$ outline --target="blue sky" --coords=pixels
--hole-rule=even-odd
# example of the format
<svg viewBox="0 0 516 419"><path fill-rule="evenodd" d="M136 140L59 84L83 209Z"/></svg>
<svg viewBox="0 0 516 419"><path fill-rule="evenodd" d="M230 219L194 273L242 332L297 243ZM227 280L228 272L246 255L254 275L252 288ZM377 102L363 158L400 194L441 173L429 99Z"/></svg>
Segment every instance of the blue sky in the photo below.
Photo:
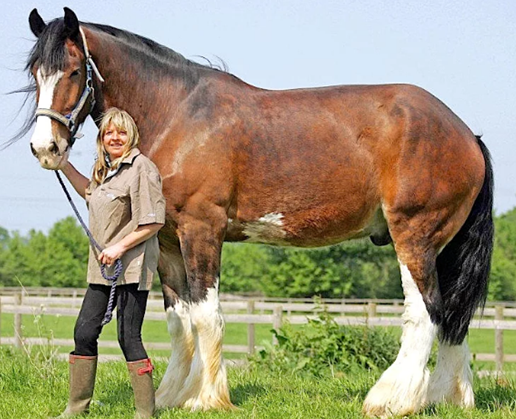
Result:
<svg viewBox="0 0 516 419"><path fill-rule="evenodd" d="M30 12L35 6L46 21L63 15L62 6L73 8L80 20L112 25L150 38L194 60L203 55L213 61L219 56L227 63L230 72L247 82L260 87L274 89L343 84L411 83L423 87L441 99L478 134L482 135L493 156L496 182L495 207L498 214L516 207L516 0L484 1L440 1L329 0L307 1L300 0L194 1L68 1L62 4L51 1L4 0L3 22L0 26L0 143L9 139L21 125L26 109L16 118L23 96L4 94L27 84L27 75L20 71L34 40L27 21ZM29 135L0 153L0 226L25 233L32 228L47 231L57 220L73 214L52 172L42 170L29 151ZM77 142L70 160L88 175L94 160L95 127L89 120L84 129L85 137ZM84 215L85 207L78 196L73 196Z"/></svg>

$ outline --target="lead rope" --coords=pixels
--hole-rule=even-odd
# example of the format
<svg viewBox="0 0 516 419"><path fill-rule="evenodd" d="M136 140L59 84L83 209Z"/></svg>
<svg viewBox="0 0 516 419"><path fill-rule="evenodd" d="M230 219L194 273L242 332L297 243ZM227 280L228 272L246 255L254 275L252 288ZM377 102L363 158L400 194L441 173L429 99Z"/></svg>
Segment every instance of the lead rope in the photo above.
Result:
<svg viewBox="0 0 516 419"><path fill-rule="evenodd" d="M117 281L123 270L122 260L118 259L115 262L114 274L110 277L106 272L106 264L101 264L100 268L103 278L111 282L111 288L106 312L101 324L103 326L111 321L114 304L114 297L115 299ZM82 227L89 239L91 245L95 247L100 252L104 251L102 248L94 238L84 222L71 197L57 169L55 172L59 182Z"/></svg>

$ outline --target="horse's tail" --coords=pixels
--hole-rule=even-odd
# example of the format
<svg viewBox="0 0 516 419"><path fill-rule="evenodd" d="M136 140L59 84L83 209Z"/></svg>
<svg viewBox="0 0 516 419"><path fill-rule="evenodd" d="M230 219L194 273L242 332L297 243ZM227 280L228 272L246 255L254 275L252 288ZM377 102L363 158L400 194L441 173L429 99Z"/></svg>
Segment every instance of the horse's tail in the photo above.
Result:
<svg viewBox="0 0 516 419"><path fill-rule="evenodd" d="M487 148L478 135L477 140L485 161L485 176L482 188L465 223L457 234L438 256L437 263L438 280L443 302L443 314L440 335L441 340L450 344L461 344L466 336L469 324L477 308L485 304L493 244L494 227L492 215L493 199L493 172L490 154Z"/></svg>

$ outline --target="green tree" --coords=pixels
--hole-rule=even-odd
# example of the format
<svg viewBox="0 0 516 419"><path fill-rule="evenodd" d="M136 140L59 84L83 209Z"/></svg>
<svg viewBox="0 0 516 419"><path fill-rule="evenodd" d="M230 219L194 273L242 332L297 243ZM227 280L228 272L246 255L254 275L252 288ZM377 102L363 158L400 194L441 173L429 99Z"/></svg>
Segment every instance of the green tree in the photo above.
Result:
<svg viewBox="0 0 516 419"><path fill-rule="evenodd" d="M221 273L220 291L224 293L248 293L261 291L262 287L262 282L269 265L269 259L266 246L236 243L228 243L223 246Z"/></svg>
<svg viewBox="0 0 516 419"><path fill-rule="evenodd" d="M510 211L495 218L495 240L489 289L489 300L512 300L516 299L516 207Z"/></svg>
<svg viewBox="0 0 516 419"><path fill-rule="evenodd" d="M394 252L391 245L380 249L364 239L324 248L309 250L278 248L268 248L271 264L262 283L264 292L271 296L308 297L316 295L326 298L360 297L399 298L401 294L399 272Z"/></svg>
<svg viewBox="0 0 516 419"><path fill-rule="evenodd" d="M26 237L21 236L18 232L14 232L7 242L0 258L0 284L4 286L37 286L76 287L85 286L88 250L88 241L81 229L77 224L74 218L69 217L59 221L52 227L47 236L39 231L31 230Z"/></svg>

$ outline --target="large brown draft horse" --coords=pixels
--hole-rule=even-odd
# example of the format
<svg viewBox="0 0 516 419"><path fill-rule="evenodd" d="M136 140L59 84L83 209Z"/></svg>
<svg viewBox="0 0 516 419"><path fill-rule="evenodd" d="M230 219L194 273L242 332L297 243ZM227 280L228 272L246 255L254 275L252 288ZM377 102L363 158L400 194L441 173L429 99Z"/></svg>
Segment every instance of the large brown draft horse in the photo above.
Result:
<svg viewBox="0 0 516 419"><path fill-rule="evenodd" d="M224 323L218 298L221 247L225 240L305 247L323 246L368 235L378 245L393 242L400 265L405 301L403 334L399 356L370 391L364 403L364 413L373 416L405 415L419 410L431 402L449 401L467 407L475 405L468 349L464 341L472 315L485 298L493 238L492 208L493 178L489 154L485 146L449 108L423 89L409 85L364 85L273 91L254 87L227 73L188 60L179 54L148 39L105 25L79 22L73 11L66 9L64 17L45 23L36 10L29 15L30 26L37 39L27 64L36 92L37 110L31 122L37 122L31 141L32 150L44 169L56 169L68 156L77 128L89 114L96 122L105 109L114 106L127 110L137 122L142 136L141 151L155 162L161 171L167 203L167 222L160 234L161 258L159 267L172 346L170 363L157 393L157 406L180 406L192 409L229 408L231 404L222 353ZM431 375L426 366L435 336L439 338L438 364Z"/></svg>

